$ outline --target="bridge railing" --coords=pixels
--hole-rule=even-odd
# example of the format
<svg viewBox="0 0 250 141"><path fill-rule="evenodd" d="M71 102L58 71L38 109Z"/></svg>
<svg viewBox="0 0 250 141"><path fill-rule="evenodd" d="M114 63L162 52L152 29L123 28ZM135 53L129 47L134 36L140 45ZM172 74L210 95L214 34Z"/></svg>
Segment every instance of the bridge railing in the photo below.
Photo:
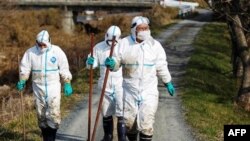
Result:
<svg viewBox="0 0 250 141"><path fill-rule="evenodd" d="M14 2L130 2L137 3L144 2L148 2L153 3L161 1L159 0L52 0L54 1L48 0L9 0L7 1Z"/></svg>

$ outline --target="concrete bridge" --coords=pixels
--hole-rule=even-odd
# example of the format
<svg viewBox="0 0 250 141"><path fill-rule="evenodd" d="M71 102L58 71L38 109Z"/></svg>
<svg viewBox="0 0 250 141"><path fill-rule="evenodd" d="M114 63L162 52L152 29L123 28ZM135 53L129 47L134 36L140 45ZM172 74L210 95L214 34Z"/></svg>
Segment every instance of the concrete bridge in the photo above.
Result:
<svg viewBox="0 0 250 141"><path fill-rule="evenodd" d="M142 9L146 9L150 8L155 4L160 2L160 0L7 0L10 2L21 7L37 7L41 8L52 7L67 7L68 10L75 11L81 11L84 9L93 10L97 10L105 9L103 10L111 9L130 10L136 9L134 10Z"/></svg>
<svg viewBox="0 0 250 141"><path fill-rule="evenodd" d="M9 2L22 8L22 9L31 8L37 9L48 8L60 8L64 10L64 13L63 26L66 32L72 32L75 24L75 23L79 22L77 20L81 12L88 11L106 11L110 13L134 12L141 12L144 10L152 8L155 4L160 3L160 0L6 0ZM85 15L90 17L94 15L92 15Z"/></svg>

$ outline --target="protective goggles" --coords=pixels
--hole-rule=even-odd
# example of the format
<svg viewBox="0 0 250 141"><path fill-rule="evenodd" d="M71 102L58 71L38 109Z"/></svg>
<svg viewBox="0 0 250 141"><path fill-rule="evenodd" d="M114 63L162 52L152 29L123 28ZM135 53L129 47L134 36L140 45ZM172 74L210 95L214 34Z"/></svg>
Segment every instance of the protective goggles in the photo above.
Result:
<svg viewBox="0 0 250 141"><path fill-rule="evenodd" d="M106 42L108 46L112 46L112 40L107 40ZM114 45L118 44L117 43L116 39L114 42Z"/></svg>
<svg viewBox="0 0 250 141"><path fill-rule="evenodd" d="M45 43L36 41L36 42L39 47L46 46L47 46Z"/></svg>

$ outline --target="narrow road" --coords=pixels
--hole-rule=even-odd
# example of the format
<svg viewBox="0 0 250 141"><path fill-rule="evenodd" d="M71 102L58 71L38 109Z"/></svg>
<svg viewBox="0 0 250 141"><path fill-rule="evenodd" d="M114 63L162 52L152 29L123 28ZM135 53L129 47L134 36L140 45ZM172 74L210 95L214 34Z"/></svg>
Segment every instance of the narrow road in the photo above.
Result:
<svg viewBox="0 0 250 141"><path fill-rule="evenodd" d="M182 76L185 74L185 68L187 64L193 50L192 44L193 40L198 32L205 23L207 23L203 21L209 20L211 13L206 10L199 10L200 15L192 20L183 20L171 27L162 32L160 36L156 39L161 42L166 52L167 56L167 60L169 64L169 69L171 74L173 78L173 82L177 92L176 96L172 97L169 96L165 88L161 82L159 82L159 87L160 97L159 102L158 109L154 126L154 131L153 141L193 141L197 140L193 137L191 128L187 125L184 119L184 115L179 96L183 87L181 83ZM63 120L57 135L57 141L86 141L87 137L87 130L88 126L87 122L88 118L87 100L85 100L78 104L72 112L67 118ZM96 107L98 106L99 94L97 94L95 88L93 98L93 115L92 121L96 120L95 119L96 111ZM100 141L103 135L102 124L100 119L96 135L96 141Z"/></svg>
<svg viewBox="0 0 250 141"><path fill-rule="evenodd" d="M78 104L77 104L68 117L67 117L63 120L61 125L58 131L57 136L57 141L85 141L87 140L88 124L88 100L86 99L84 100ZM92 127L93 129L95 119L96 111L97 111L98 103L100 96L100 92L99 94L96 87L98 87L95 84L92 100L92 108L93 106L92 113ZM102 126L102 122L103 121L99 120L99 127L97 128L96 137L96 141L100 141L102 139L103 133ZM102 118L100 115L100 119Z"/></svg>

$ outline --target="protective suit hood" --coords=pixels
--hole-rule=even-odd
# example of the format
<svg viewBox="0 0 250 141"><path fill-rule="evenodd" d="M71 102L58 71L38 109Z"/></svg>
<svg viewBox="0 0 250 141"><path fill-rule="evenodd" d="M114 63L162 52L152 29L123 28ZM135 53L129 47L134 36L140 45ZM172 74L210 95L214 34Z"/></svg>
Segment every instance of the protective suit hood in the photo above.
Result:
<svg viewBox="0 0 250 141"><path fill-rule="evenodd" d="M114 25L112 25L107 31L105 35L105 44L106 42L107 46L111 46L112 44L112 39L114 35L115 37L116 44L119 40L121 35L121 31L119 27Z"/></svg>
<svg viewBox="0 0 250 141"><path fill-rule="evenodd" d="M136 30L137 26L144 23L144 24L148 24L148 26L150 22L149 22L148 18L141 16L137 16L133 18L131 25L131 34L134 40L135 38L136 40Z"/></svg>
<svg viewBox="0 0 250 141"><path fill-rule="evenodd" d="M43 30L37 34L36 40L37 42L46 44L47 48L50 48L51 46L51 44L49 35L48 31L44 30Z"/></svg>

